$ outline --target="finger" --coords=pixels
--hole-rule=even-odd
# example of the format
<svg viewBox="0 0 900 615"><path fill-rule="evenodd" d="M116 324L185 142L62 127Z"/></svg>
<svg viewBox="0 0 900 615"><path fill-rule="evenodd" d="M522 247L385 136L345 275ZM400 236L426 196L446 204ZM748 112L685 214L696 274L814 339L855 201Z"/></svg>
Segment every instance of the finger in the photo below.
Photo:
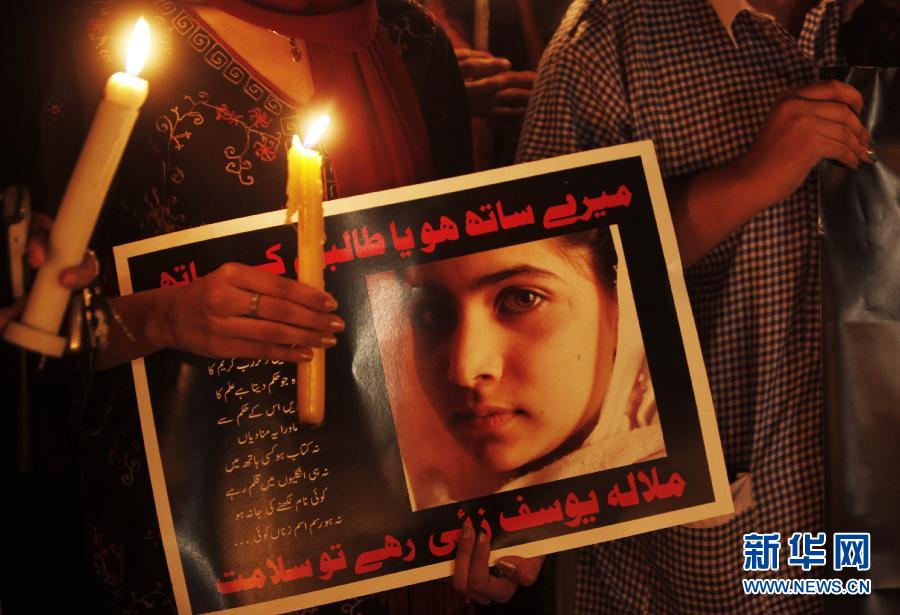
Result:
<svg viewBox="0 0 900 615"><path fill-rule="evenodd" d="M28 239L26 247L26 257L28 265L33 269L38 269L46 259L46 238L40 239L33 236Z"/></svg>
<svg viewBox="0 0 900 615"><path fill-rule="evenodd" d="M490 110L490 115L491 119L502 122L516 122L521 120L524 118L526 111L526 107L495 107Z"/></svg>
<svg viewBox="0 0 900 615"><path fill-rule="evenodd" d="M473 57L458 61L460 70L465 80L473 80L498 74L510 70L511 64L508 59L489 56L482 56L480 57Z"/></svg>
<svg viewBox="0 0 900 615"><path fill-rule="evenodd" d="M508 88L498 91L493 98L493 104L499 107L526 107L532 90L531 89L514 87L516 88Z"/></svg>
<svg viewBox="0 0 900 615"><path fill-rule="evenodd" d="M857 116L862 112L863 100L862 96L858 90L848 84L834 80L816 82L800 88L795 91L796 95L802 98L823 101L827 100L840 102L849 106Z"/></svg>
<svg viewBox="0 0 900 615"><path fill-rule="evenodd" d="M241 357L242 358L275 360L296 363L308 362L312 359L313 353L309 348L299 347L293 348L289 346L274 344L269 344L238 338L222 337L210 342L210 348L211 358Z"/></svg>
<svg viewBox="0 0 900 615"><path fill-rule="evenodd" d="M473 549L469 571L469 591L473 599L502 602L507 602L515 592L517 584L514 580L504 577L498 577L491 574L488 564L490 555L490 543L485 532L479 532Z"/></svg>
<svg viewBox="0 0 900 615"><path fill-rule="evenodd" d="M529 586L535 583L539 575L542 564L544 560L544 556L530 558L526 558L515 556L507 556L495 562L493 568L497 569L501 578L505 577L523 586Z"/></svg>
<svg viewBox="0 0 900 615"><path fill-rule="evenodd" d="M843 146L855 160L854 169L859 161L869 162L867 154L868 148L865 143L861 143L854 133L849 129L841 124L830 122L823 122L820 128L821 134Z"/></svg>
<svg viewBox="0 0 900 615"><path fill-rule="evenodd" d="M63 286L73 289L87 287L99 275L99 263L93 251L86 252L82 263L77 266L64 269L60 274L60 282Z"/></svg>
<svg viewBox="0 0 900 615"><path fill-rule="evenodd" d="M3 331L9 322L16 319L23 311L25 303L25 298L21 297L11 305L0 309L0 331Z"/></svg>
<svg viewBox="0 0 900 615"><path fill-rule="evenodd" d="M841 140L830 137L824 134L818 135L819 151L822 159L826 159L841 163L849 168L855 169L859 167L860 159L855 152L846 143Z"/></svg>
<svg viewBox="0 0 900 615"><path fill-rule="evenodd" d="M497 92L505 87L505 83L500 74L480 79L465 81L466 94L469 98L473 98L493 96Z"/></svg>
<svg viewBox="0 0 900 615"><path fill-rule="evenodd" d="M509 87L519 87L531 90L533 87L536 80L536 71L514 71L509 73Z"/></svg>
<svg viewBox="0 0 900 615"><path fill-rule="evenodd" d="M29 232L41 232L47 234L51 231L53 224L53 220L47 214L40 212L32 212L29 223Z"/></svg>
<svg viewBox="0 0 900 615"><path fill-rule="evenodd" d="M468 96L481 96L495 93L503 89L512 88L531 88L533 85L533 73L529 72L514 72L509 71L477 80L466 82L466 91Z"/></svg>
<svg viewBox="0 0 900 615"><path fill-rule="evenodd" d="M468 578L471 558L475 540L474 531L471 520L468 517L463 524L459 539L457 543L456 556L454 562L454 566L452 582L454 588L457 593L468 596Z"/></svg>
<svg viewBox="0 0 900 615"><path fill-rule="evenodd" d="M29 237L26 248L26 253L28 264L33 268L39 268L43 263L46 257L46 248L53 223L52 219L45 214L38 212L32 212L29 224Z"/></svg>
<svg viewBox="0 0 900 615"><path fill-rule="evenodd" d="M486 596L470 591L468 595L472 600L479 604L483 606L489 605L493 601L490 597Z"/></svg>
<svg viewBox="0 0 900 615"><path fill-rule="evenodd" d="M461 60L473 57L494 57L493 55L486 51L469 48L457 48L453 50L457 59L457 60Z"/></svg>
<svg viewBox="0 0 900 615"><path fill-rule="evenodd" d="M861 146L868 146L871 140L871 136L856 114L853 113L845 104L828 101L824 102L818 101L812 105L811 111L816 117L842 125L849 129L856 137Z"/></svg>
<svg viewBox="0 0 900 615"><path fill-rule="evenodd" d="M226 336L273 345L292 346L307 348L328 348L334 346L338 341L332 333L323 333L293 326L269 320L236 316L230 316L223 318L215 318L215 330Z"/></svg>
<svg viewBox="0 0 900 615"><path fill-rule="evenodd" d="M260 295L257 305L256 315L261 319L275 321L318 332L320 335L340 332L346 328L345 322L335 314L318 312L289 301L270 295ZM236 314L240 316L248 315L252 298L255 293L247 293L244 297L243 305L247 306L247 311Z"/></svg>
<svg viewBox="0 0 900 615"><path fill-rule="evenodd" d="M322 312L329 312L337 308L337 303L331 295L323 290L315 289L291 279L279 276L239 263L225 263L214 273L235 286L252 293L256 292L276 297L302 305L310 309Z"/></svg>
<svg viewBox="0 0 900 615"><path fill-rule="evenodd" d="M251 292L226 283L209 286L205 298L205 303L198 307L207 311L210 317L225 319L235 317L253 321L271 322L305 330L319 338L345 329L345 322L333 313L316 311L292 301L259 292ZM296 341L284 342L273 340L278 343L297 343ZM311 342L307 345L321 345Z"/></svg>

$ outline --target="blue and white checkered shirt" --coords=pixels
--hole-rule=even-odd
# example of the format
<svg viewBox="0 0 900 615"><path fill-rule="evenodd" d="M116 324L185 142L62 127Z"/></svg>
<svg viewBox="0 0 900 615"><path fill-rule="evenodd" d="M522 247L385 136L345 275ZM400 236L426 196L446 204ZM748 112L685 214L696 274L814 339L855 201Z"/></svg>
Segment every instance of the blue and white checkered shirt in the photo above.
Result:
<svg viewBox="0 0 900 615"><path fill-rule="evenodd" d="M685 273L696 319L730 476L750 473L754 502L725 523L705 529L678 527L586 548L580 554L574 603L576 614L616 613L725 612L805 613L818 611L822 605L815 597L744 596L740 578L755 576L796 577L815 575L786 565L786 540L793 531L820 531L823 527L822 393L817 224L817 178L814 172L792 196L757 215ZM837 36L842 11L838 0L824 0L808 12L799 37L794 38L776 23L739 0L575 0L544 56L519 147L520 160L532 160L641 139L652 139L665 178L690 174L728 162L748 149L779 94L817 79L821 66L838 64ZM767 573L743 572L742 534L755 531L782 533L781 570Z"/></svg>

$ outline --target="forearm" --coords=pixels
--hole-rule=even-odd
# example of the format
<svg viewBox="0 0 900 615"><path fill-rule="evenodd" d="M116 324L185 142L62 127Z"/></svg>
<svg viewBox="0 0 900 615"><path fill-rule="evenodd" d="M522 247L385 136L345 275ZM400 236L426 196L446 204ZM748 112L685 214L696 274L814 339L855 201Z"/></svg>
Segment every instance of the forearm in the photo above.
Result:
<svg viewBox="0 0 900 615"><path fill-rule="evenodd" d="M97 369L107 369L126 362L149 355L170 345L167 318L171 289L161 288L110 299L110 304L117 317L110 324L108 341L105 347L97 353Z"/></svg>
<svg viewBox="0 0 900 615"><path fill-rule="evenodd" d="M769 205L769 196L755 186L744 169L742 159L693 175L676 179L666 184L671 213L683 265L688 267L698 261L760 211Z"/></svg>

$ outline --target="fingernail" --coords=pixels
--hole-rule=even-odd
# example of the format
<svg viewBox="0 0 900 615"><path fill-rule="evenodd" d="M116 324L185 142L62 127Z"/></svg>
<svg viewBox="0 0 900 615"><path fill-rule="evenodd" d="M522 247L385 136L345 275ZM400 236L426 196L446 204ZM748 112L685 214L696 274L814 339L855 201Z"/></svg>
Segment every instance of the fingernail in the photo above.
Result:
<svg viewBox="0 0 900 615"><path fill-rule="evenodd" d="M313 356L312 352L308 351L299 351L296 356L297 362L307 362L312 360Z"/></svg>
<svg viewBox="0 0 900 615"><path fill-rule="evenodd" d="M321 337L320 341L320 345L325 348L329 348L337 344L337 339L332 335L326 335Z"/></svg>
<svg viewBox="0 0 900 615"><path fill-rule="evenodd" d="M334 332L339 332L344 330L346 326L344 321L338 317L332 317L328 322L327 329Z"/></svg>
<svg viewBox="0 0 900 615"><path fill-rule="evenodd" d="M493 576L498 577L514 578L517 571L517 569L515 565L509 562L500 560L496 562L493 566L490 567L489 571Z"/></svg>
<svg viewBox="0 0 900 615"><path fill-rule="evenodd" d="M464 539L470 539L473 535L473 527L470 519L466 519L463 525L463 530L462 534Z"/></svg>
<svg viewBox="0 0 900 615"><path fill-rule="evenodd" d="M487 536L485 532L480 531L478 532L477 543L480 545L485 545L487 541Z"/></svg>
<svg viewBox="0 0 900 615"><path fill-rule="evenodd" d="M337 301L330 295L326 295L323 301L323 305L326 310L331 311L337 309L338 305Z"/></svg>
<svg viewBox="0 0 900 615"><path fill-rule="evenodd" d="M504 560L500 560L495 563L495 567L496 567L503 571L506 576L514 576L517 572L517 567L512 563Z"/></svg>
<svg viewBox="0 0 900 615"><path fill-rule="evenodd" d="M76 275L70 272L62 274L61 283L66 286L71 286L75 284L76 280Z"/></svg>

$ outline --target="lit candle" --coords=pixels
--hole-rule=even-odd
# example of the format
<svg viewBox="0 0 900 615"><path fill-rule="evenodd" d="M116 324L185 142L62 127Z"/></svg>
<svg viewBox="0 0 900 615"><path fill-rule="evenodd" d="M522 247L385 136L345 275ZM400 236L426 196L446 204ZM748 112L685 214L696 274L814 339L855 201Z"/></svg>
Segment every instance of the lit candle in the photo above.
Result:
<svg viewBox="0 0 900 615"><path fill-rule="evenodd" d="M298 280L313 288L324 290L324 243L325 239L322 200L323 192L321 176L322 168L322 157L313 147L323 133L329 122L328 116L322 116L313 125L303 143L294 135L288 157L287 206L287 219L290 220L294 212L298 212ZM298 364L298 418L303 425L320 426L324 419L325 377L324 349L314 347L312 361Z"/></svg>
<svg viewBox="0 0 900 615"><path fill-rule="evenodd" d="M24 347L50 356L62 356L66 340L58 334L71 291L58 283L61 270L81 263L101 208L142 105L148 94L148 83L137 76L143 67L149 47L149 26L142 17L135 25L127 53L126 71L113 74L107 82L104 97L101 101L60 205L49 239L46 261L39 270L21 319L21 323L10 323L5 333L5 339Z"/></svg>

